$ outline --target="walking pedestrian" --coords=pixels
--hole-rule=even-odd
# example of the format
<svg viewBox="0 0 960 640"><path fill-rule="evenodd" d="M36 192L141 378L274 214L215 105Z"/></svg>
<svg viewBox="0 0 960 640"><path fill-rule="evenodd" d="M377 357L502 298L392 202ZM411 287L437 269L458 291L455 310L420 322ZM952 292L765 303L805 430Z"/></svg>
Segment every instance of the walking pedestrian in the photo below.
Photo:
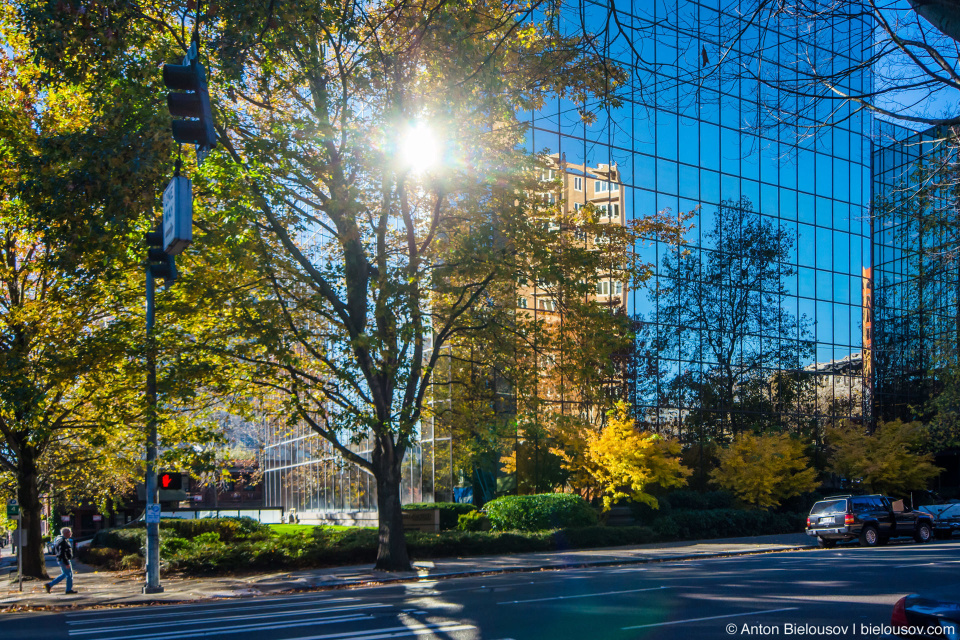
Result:
<svg viewBox="0 0 960 640"><path fill-rule="evenodd" d="M54 552L61 570L60 576L50 582L44 584L45 592L50 593L53 586L66 578L66 594L73 594L77 593L73 588L73 571L71 561L73 557L73 550L72 531L69 527L61 528L61 535L54 540Z"/></svg>

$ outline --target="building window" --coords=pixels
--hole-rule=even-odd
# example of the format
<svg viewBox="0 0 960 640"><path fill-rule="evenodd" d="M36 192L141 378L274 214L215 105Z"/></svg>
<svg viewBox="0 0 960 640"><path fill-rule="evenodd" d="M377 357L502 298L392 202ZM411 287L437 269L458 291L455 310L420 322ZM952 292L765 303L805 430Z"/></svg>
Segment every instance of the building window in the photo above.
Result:
<svg viewBox="0 0 960 640"><path fill-rule="evenodd" d="M574 190L579 191L583 190L583 177L574 177L573 186Z"/></svg>
<svg viewBox="0 0 960 640"><path fill-rule="evenodd" d="M555 179L556 173L554 169L549 169L542 172L542 180L546 181L550 181Z"/></svg>
<svg viewBox="0 0 960 640"><path fill-rule="evenodd" d="M615 203L610 203L606 204L597 205L600 212L600 219L611 219L620 220L620 215L619 204Z"/></svg>
<svg viewBox="0 0 960 640"><path fill-rule="evenodd" d="M609 184L605 181L597 180L595 182L595 192L600 193L608 191Z"/></svg>
<svg viewBox="0 0 960 640"><path fill-rule="evenodd" d="M528 308L527 299L527 298L522 296L518 298L518 307L524 309Z"/></svg>
<svg viewBox="0 0 960 640"><path fill-rule="evenodd" d="M584 204L582 203L574 203L574 210L575 212L578 211L584 207Z"/></svg>
<svg viewBox="0 0 960 640"><path fill-rule="evenodd" d="M556 305L554 299L551 297L542 297L538 299L538 309L546 311L551 311L551 312L556 310Z"/></svg>

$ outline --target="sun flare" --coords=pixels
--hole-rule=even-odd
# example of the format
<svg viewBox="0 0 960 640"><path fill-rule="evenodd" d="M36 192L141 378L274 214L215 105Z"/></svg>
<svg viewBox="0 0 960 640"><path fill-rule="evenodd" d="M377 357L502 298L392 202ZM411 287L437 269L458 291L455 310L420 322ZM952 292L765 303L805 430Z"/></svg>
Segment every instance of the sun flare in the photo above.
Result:
<svg viewBox="0 0 960 640"><path fill-rule="evenodd" d="M399 148L401 160L413 173L421 174L428 172L440 164L442 153L441 145L433 130L427 125L421 122L409 127L402 138Z"/></svg>

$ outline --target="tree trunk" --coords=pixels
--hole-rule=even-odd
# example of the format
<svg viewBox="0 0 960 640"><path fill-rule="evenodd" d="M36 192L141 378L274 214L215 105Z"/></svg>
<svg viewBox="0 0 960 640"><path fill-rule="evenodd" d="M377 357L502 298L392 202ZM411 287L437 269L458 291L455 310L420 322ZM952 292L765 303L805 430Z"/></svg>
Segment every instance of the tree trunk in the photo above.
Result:
<svg viewBox="0 0 960 640"><path fill-rule="evenodd" d="M34 450L27 446L23 446L19 458L17 468L17 497L20 507L21 525L26 532L26 545L19 548L18 552L22 554L22 575L42 579L48 579L41 539L42 506L39 495L37 462Z"/></svg>
<svg viewBox="0 0 960 640"><path fill-rule="evenodd" d="M413 571L409 558L403 528L400 493L402 461L396 460L395 449L389 447L378 456L374 456L376 471L379 530L378 551L375 569L382 571Z"/></svg>

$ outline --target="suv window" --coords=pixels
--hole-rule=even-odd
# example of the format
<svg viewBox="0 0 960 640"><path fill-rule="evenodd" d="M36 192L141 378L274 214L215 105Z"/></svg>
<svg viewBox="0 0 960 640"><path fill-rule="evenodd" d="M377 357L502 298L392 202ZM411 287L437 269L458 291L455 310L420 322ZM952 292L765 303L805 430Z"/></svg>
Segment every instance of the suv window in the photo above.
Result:
<svg viewBox="0 0 960 640"><path fill-rule="evenodd" d="M852 510L856 511L872 509L875 507L870 498L864 497L860 497L851 499L852 506Z"/></svg>
<svg viewBox="0 0 960 640"><path fill-rule="evenodd" d="M841 513L846 513L846 499L840 499L838 500L822 501L815 504L811 510L810 515L817 515Z"/></svg>

